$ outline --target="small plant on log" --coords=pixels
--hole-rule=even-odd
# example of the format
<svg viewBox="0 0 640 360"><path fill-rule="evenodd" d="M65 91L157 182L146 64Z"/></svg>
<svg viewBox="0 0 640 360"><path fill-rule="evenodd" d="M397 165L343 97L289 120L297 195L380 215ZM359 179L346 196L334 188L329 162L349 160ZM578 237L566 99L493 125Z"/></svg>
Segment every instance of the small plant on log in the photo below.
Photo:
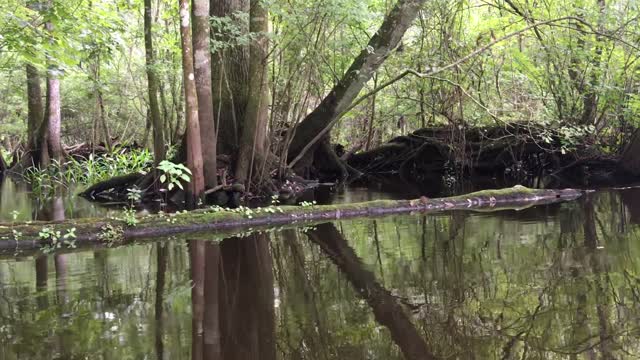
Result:
<svg viewBox="0 0 640 360"><path fill-rule="evenodd" d="M129 188L127 190L127 198L130 202L130 206L133 207L134 203L137 203L141 201L143 191L138 188L134 186L135 187Z"/></svg>
<svg viewBox="0 0 640 360"><path fill-rule="evenodd" d="M138 224L138 220L136 216L136 212L135 209L129 208L128 209L124 209L123 214L123 219L124 221L127 225L132 227Z"/></svg>
<svg viewBox="0 0 640 360"><path fill-rule="evenodd" d="M100 240L107 244L108 247L112 247L114 245L121 243L124 239L124 229L120 226L109 224L105 224L101 229L99 236Z"/></svg>
<svg viewBox="0 0 640 360"><path fill-rule="evenodd" d="M57 231L52 228L48 227L44 227L39 233L39 238L48 242L40 249L45 253L51 253L58 249L62 248L64 245L68 248L75 248L76 246L75 242L76 236L76 227L68 229L64 235L59 231Z"/></svg>
<svg viewBox="0 0 640 360"><path fill-rule="evenodd" d="M162 173L159 179L161 183L166 185L169 191L176 187L183 189L182 181L189 183L191 179L191 171L187 167L182 164L177 164L167 160L164 160L158 164L158 168Z"/></svg>

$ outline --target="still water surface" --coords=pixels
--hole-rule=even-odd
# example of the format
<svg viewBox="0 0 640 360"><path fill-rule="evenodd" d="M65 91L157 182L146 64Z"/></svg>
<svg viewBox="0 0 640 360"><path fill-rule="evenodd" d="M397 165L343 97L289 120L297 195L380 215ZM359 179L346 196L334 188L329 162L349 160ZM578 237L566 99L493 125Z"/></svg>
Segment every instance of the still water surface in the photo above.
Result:
<svg viewBox="0 0 640 360"><path fill-rule="evenodd" d="M157 242L47 256L27 255L0 258L0 359L419 359L430 353L441 359L640 359L640 189L596 192L576 202L494 213L457 212L425 216L400 216L329 223L298 230L282 230L219 241L159 238ZM384 196L356 190L338 199L347 201Z"/></svg>

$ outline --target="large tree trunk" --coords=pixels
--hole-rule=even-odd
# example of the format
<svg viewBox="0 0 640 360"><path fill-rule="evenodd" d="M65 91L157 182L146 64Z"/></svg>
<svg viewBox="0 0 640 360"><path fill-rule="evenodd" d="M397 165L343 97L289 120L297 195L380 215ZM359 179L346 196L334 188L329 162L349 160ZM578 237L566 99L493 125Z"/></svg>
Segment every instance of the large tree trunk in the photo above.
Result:
<svg viewBox="0 0 640 360"><path fill-rule="evenodd" d="M203 154L203 168L205 187L212 188L217 186L217 137L214 119L213 106L211 76L211 55L209 46L210 38L209 11L210 9L209 0L193 0L193 7L194 18L193 23L193 39L195 66L195 77L199 111L198 113Z"/></svg>
<svg viewBox="0 0 640 360"><path fill-rule="evenodd" d="M219 154L233 155L237 154L249 93L248 46L236 44L222 49L217 49L212 55L213 68L212 75L212 84L213 110L216 118L218 138L217 147ZM241 21L235 18L235 14L239 12L246 13L250 12L248 0L210 0L210 16L215 17L229 17L234 18L234 26L244 26ZM220 41L234 41L227 34L216 32L221 29L212 28L212 37ZM248 32L248 28L241 28L242 33Z"/></svg>
<svg viewBox="0 0 640 360"><path fill-rule="evenodd" d="M249 98L246 109L235 173L236 178L240 183L244 183L251 178L256 156L263 153L266 133L265 128L268 117L268 87L267 56L268 40L266 36L268 29L268 13L261 0L251 0L250 19L250 33L256 37L252 42L250 49L249 72L250 76L249 83Z"/></svg>
<svg viewBox="0 0 640 360"><path fill-rule="evenodd" d="M373 75L384 61L398 45L404 34L417 16L420 9L425 0L400 0L386 17L381 26L349 68L338 83L315 109L294 129L295 133L288 151L288 160L291 166L300 173L311 166L313 154L319 143L317 136L324 132L329 136L329 131L335 122L350 105L367 82Z"/></svg>
<svg viewBox="0 0 640 360"><path fill-rule="evenodd" d="M204 191L204 182L202 152L198 114L198 102L194 72L191 29L190 22L190 11L189 0L179 0L180 28L182 47L183 73L184 88L186 107L186 143L187 165L192 174L187 191L187 203L193 206Z"/></svg>
<svg viewBox="0 0 640 360"><path fill-rule="evenodd" d="M152 32L152 17L151 0L144 0L144 24L145 52L146 70L148 85L149 108L153 130L153 140L154 162L156 166L165 158L165 143L163 127L158 101L158 82L156 73L153 49Z"/></svg>
<svg viewBox="0 0 640 360"><path fill-rule="evenodd" d="M26 64L27 82L28 108L28 127L27 129L28 137L27 156L30 158L27 166L35 165L39 165L39 157L38 155L41 145L40 129L43 122L44 110L42 101L42 97L39 74L37 69L31 64Z"/></svg>

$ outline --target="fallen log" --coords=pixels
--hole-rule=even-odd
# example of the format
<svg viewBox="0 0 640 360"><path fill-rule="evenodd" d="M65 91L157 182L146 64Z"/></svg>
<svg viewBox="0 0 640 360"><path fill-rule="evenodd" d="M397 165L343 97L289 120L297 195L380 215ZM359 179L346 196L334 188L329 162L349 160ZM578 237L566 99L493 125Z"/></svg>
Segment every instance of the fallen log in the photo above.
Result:
<svg viewBox="0 0 640 360"><path fill-rule="evenodd" d="M274 206L252 209L242 207L237 209L226 209L215 207L171 214L159 214L135 217L99 219L91 218L49 222L36 221L12 224L0 223L0 250L20 251L30 249L46 248L55 250L68 248L71 242L73 246L97 244L117 245L135 240L148 239L208 231L222 232L228 234L286 225L300 226L333 220L407 213L428 213L452 210L469 210L480 211L485 210L520 209L536 205L575 200L583 193L574 189L553 190L547 189L531 189L521 186L516 186L511 188L481 191L459 196L429 199L425 197L412 200L381 200L359 203L328 205L298 206Z"/></svg>

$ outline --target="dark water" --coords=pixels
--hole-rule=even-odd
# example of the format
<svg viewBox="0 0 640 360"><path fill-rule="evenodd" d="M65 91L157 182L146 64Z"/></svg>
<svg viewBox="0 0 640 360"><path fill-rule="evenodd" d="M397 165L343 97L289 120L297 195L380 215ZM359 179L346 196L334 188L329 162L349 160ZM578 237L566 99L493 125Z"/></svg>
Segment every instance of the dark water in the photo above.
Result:
<svg viewBox="0 0 640 360"><path fill-rule="evenodd" d="M442 359L640 359L640 190L602 191L572 203L493 213L459 212L428 216L402 216L330 223L303 229L277 231L218 241L173 239L122 247L44 256L6 257L0 260L0 359L380 359L425 358L429 352ZM361 189L343 194L337 201L363 200L381 195Z"/></svg>

